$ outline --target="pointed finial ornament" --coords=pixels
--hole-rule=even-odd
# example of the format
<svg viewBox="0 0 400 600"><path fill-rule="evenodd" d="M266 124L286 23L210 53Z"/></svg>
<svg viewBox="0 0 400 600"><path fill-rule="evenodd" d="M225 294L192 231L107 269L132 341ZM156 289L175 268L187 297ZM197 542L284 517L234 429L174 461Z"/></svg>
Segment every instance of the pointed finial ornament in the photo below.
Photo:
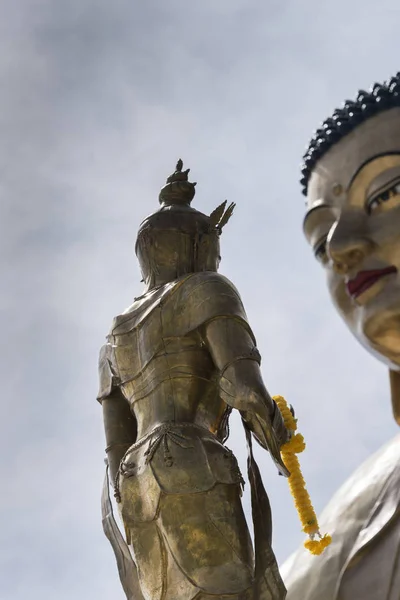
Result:
<svg viewBox="0 0 400 600"><path fill-rule="evenodd" d="M166 184L161 190L159 197L159 201L162 207L183 206L189 206L195 194L195 190L196 182L189 182L188 179L190 169L183 170L183 162L180 157L176 164L174 172L166 179ZM235 207L235 203L230 203L227 208L227 202L226 200L214 210L208 218L209 220L209 231L215 230L220 235L224 226L225 226L231 217Z"/></svg>
<svg viewBox="0 0 400 600"><path fill-rule="evenodd" d="M195 194L196 181L192 183L188 181L189 168L182 172L183 164L182 159L178 159L175 170L166 180L166 184L162 189L159 195L159 203L166 206L171 205L185 205L189 206Z"/></svg>

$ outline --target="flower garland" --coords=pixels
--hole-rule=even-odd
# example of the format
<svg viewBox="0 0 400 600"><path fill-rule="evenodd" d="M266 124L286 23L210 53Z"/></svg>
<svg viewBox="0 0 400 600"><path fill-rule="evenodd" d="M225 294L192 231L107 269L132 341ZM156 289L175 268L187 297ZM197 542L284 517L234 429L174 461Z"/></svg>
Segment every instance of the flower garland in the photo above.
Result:
<svg viewBox="0 0 400 600"><path fill-rule="evenodd" d="M331 542L331 536L327 535L321 536L316 515L306 488L304 479L301 470L298 458L296 454L301 453L305 448L304 438L301 434L297 433L292 436L290 440L281 447L282 460L290 473L288 480L289 486L302 526L302 530L309 535L309 539L303 544L313 555L320 555ZM273 398L277 405L282 415L286 428L294 433L297 428L297 421L292 414L285 399L281 396L274 396Z"/></svg>

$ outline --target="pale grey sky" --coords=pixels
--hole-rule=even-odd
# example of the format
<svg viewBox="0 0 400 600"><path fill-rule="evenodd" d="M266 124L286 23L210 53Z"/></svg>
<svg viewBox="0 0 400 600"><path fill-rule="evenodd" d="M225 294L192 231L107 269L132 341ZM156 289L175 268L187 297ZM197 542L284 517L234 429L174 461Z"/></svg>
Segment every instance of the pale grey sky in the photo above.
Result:
<svg viewBox="0 0 400 600"><path fill-rule="evenodd" d="M3 395L0 443L2 459L0 599L5 600L123 600L112 553L102 533L99 502L103 475L104 444L100 406L96 403L98 351L115 315L127 306L141 289L133 246L139 222L157 207L158 192L180 156L198 183L194 206L207 213L226 198L237 203L236 213L223 233L221 270L240 290L263 357L263 371L269 392L284 395L294 405L309 448L302 461L309 490L319 513L339 484L361 461L397 432L391 414L386 370L352 339L329 302L322 271L304 242L301 226L305 203L298 183L301 154L313 130L342 100L400 70L398 37L400 10L397 0L321 1L243 0L150 0L142 3L125 0L3 0L0 7L0 155L2 311L3 349L1 376ZM281 562L304 540L285 480L277 476L268 456L259 451L258 456L273 508L274 548ZM245 466L244 443L236 419L229 444Z"/></svg>

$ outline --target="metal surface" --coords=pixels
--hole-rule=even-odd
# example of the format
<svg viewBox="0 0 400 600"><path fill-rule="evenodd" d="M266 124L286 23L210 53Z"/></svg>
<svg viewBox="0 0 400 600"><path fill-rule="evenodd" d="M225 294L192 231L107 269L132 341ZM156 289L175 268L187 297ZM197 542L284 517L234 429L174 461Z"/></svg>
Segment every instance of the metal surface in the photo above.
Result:
<svg viewBox="0 0 400 600"><path fill-rule="evenodd" d="M392 407L395 419L400 424L400 126L400 108L393 108L368 119L330 148L316 164L309 181L307 198L308 210L304 225L305 234L324 270L333 302L348 328L366 349L390 368ZM309 557L302 548L286 562L282 570L288 590L287 600L400 600L400 437L398 436L355 472L333 498L321 517L321 527L332 534L332 544L319 559ZM355 283L362 281L363 273L391 268L391 273L370 282L360 293L354 293Z"/></svg>
<svg viewBox="0 0 400 600"><path fill-rule="evenodd" d="M295 600L399 600L400 593L400 435L398 435L362 465L345 483L334 496L320 517L321 529L332 531L332 545L318 558L309 555L305 549L301 548L285 562L281 571L288 590L287 599Z"/></svg>
<svg viewBox="0 0 400 600"><path fill-rule="evenodd" d="M120 578L127 600L143 600L140 588L136 566L133 560L128 547L120 531L114 516L112 504L109 492L108 464L107 466L103 487L101 504L103 529L105 534L112 546L116 559Z"/></svg>
<svg viewBox="0 0 400 600"><path fill-rule="evenodd" d="M232 283L217 272L219 261L219 236L233 209L224 203L208 217L189 207L195 189L179 161L176 171L168 180L160 195L161 209L146 219L140 227L136 248L146 289L124 313L116 317L100 359L100 386L99 399L103 406L109 463L127 539L136 563L141 592L145 600L200 600L224 598L234 600L279 600L285 598L285 591L271 547L271 525L269 503L249 445L249 470L255 531L255 556L240 500L243 480L236 459L224 444L229 432L228 421L232 408L240 411L246 429L271 455L281 473L288 474L280 456L280 447L288 435L279 412L263 384L260 369L260 356L239 295Z"/></svg>

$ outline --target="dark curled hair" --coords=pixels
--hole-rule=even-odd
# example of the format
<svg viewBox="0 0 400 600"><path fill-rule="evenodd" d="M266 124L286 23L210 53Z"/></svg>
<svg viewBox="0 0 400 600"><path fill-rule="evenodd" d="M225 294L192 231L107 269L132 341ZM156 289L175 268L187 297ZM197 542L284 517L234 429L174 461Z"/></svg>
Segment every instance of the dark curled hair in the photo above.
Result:
<svg viewBox="0 0 400 600"><path fill-rule="evenodd" d="M307 188L311 173L317 162L335 144L356 128L360 124L376 114L395 107L400 107L400 72L387 82L374 84L369 91L360 90L355 101L347 100L343 103L343 107L334 111L332 116L326 119L315 132L303 157L303 162L301 171L302 175L300 182L303 194L307 196Z"/></svg>

